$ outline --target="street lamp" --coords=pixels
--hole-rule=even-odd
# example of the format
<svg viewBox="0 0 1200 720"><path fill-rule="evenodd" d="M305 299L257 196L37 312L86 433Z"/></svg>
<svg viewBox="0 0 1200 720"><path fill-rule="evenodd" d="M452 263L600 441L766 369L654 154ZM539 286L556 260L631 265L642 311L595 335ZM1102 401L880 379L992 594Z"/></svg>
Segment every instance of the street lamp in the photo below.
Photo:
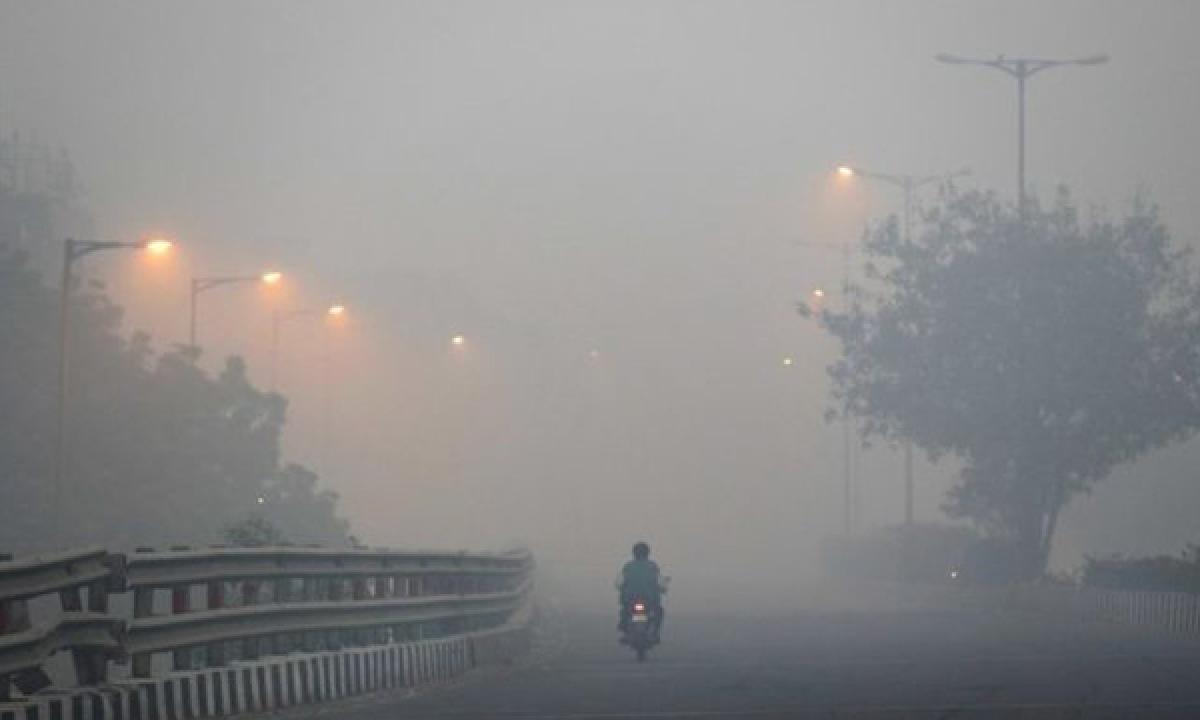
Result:
<svg viewBox="0 0 1200 720"><path fill-rule="evenodd" d="M464 346L466 341L464 336L460 334L452 336L451 341L452 345L459 347Z"/></svg>
<svg viewBox="0 0 1200 720"><path fill-rule="evenodd" d="M904 241L907 245L911 239L911 217L914 191L921 187L937 181L945 181L971 174L971 169L966 167L953 172L937 175L919 175L883 173L865 170L861 168L845 165L841 165L836 168L837 174L847 177L860 177L882 181L899 188L903 191L904 204L903 209Z"/></svg>
<svg viewBox="0 0 1200 720"><path fill-rule="evenodd" d="M901 189L903 193L903 241L907 249L911 246L911 220L914 190L937 181L944 181L970 174L970 168L964 168L947 174L919 176L908 174L896 174L873 172L845 165L837 167L838 174L849 177L853 176L879 180ZM903 442L904 454L905 512L905 525L913 525L914 515L913 447L910 440L905 438Z"/></svg>
<svg viewBox="0 0 1200 720"><path fill-rule="evenodd" d="M287 321L301 318L324 316L331 320L338 319L344 316L347 311L345 306L339 303L332 303L324 307L295 310L284 312L277 310L272 314L272 323L270 343L270 390L275 393L277 386L278 359L281 325Z"/></svg>
<svg viewBox="0 0 1200 720"><path fill-rule="evenodd" d="M172 240L160 237L153 237L137 242L106 242L65 239L60 289L57 385L56 428L53 485L53 535L56 540L61 539L62 520L61 515L61 489L66 472L67 432L66 422L68 401L70 296L73 282L72 269L75 261L93 253L110 250L142 250L157 255L164 255L172 249Z"/></svg>
<svg viewBox="0 0 1200 720"><path fill-rule="evenodd" d="M265 285L272 286L279 284L283 277L281 272L270 270L257 275L233 276L221 276L193 277L191 281L190 296L189 325L189 349L194 353L198 350L197 339L197 298L202 293L217 287L226 285L261 282Z"/></svg>
<svg viewBox="0 0 1200 720"><path fill-rule="evenodd" d="M1018 121L1017 200L1019 217L1024 221L1026 197L1025 186L1025 137L1026 133L1025 106L1025 89L1027 79L1037 73L1051 68L1068 65L1091 66L1106 63L1109 59L1108 55L1101 54L1075 59L1067 59L1007 58L1002 54L991 60L985 59L968 58L942 53L935 56L935 60L942 63L958 65L974 65L991 68L1013 77L1017 81L1018 101Z"/></svg>
<svg viewBox="0 0 1200 720"><path fill-rule="evenodd" d="M842 419L843 433L843 530L848 537L851 533L853 523L852 510L852 433L849 415L845 413ZM799 241L796 245L820 250L840 252L842 260L842 303L844 311L849 309L851 253L853 249L850 243ZM811 292L817 302L822 301L828 293L820 287ZM842 166L838 168L839 174L849 177L856 173L850 166Z"/></svg>

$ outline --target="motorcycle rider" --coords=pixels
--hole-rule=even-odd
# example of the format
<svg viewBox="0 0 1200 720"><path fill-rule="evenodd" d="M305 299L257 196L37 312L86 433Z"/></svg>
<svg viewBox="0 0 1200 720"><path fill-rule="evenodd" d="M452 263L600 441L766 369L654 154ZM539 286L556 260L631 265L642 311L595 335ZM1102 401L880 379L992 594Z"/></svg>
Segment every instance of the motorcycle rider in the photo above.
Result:
<svg viewBox="0 0 1200 720"><path fill-rule="evenodd" d="M666 592L665 579L661 574L658 565L649 559L650 549L647 543L639 541L632 547L633 559L624 564L617 582L619 593L620 609L618 630L623 632L627 629L631 614L631 605L636 598L645 602L652 618L654 636L659 637L665 615L661 600L662 594Z"/></svg>

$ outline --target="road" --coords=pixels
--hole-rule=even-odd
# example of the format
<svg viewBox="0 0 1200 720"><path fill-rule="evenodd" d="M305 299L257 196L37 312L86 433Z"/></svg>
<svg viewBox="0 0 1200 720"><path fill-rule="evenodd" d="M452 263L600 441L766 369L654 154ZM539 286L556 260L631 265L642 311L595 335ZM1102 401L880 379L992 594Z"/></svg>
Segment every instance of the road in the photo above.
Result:
<svg viewBox="0 0 1200 720"><path fill-rule="evenodd" d="M546 718L830 718L1055 718L1200 717L1200 642L1149 635L1126 628L1074 624L1041 626L1009 615L947 609L876 612L815 612L765 618L733 617L669 617L665 643L641 666L615 640L612 618L597 616L565 617L536 658L516 668L478 672L460 683L407 698L378 699L330 710L338 717L359 720L435 718L532 720Z"/></svg>

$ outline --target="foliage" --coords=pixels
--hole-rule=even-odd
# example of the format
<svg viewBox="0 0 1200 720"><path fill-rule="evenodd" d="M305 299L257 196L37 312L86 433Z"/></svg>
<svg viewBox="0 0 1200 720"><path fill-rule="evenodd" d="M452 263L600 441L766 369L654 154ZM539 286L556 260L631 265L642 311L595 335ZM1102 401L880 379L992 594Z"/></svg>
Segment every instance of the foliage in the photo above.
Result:
<svg viewBox="0 0 1200 720"><path fill-rule="evenodd" d="M0 237L0 428L0 548L21 553L63 545L96 544L117 547L218 541L225 525L257 508L258 497L276 498L269 520L289 536L302 541L345 544L348 525L336 515L336 495L316 490L317 476L300 466L280 464L279 443L287 405L282 397L255 389L240 358L230 358L216 378L205 373L186 350L154 354L145 334L122 335L122 311L94 284L75 288L71 308L68 446L61 500L63 522L60 537L52 538L54 495L51 481L54 460L58 292L47 286L12 239Z"/></svg>
<svg viewBox="0 0 1200 720"><path fill-rule="evenodd" d="M1200 593L1200 546L1190 545L1178 556L1163 555L1138 558L1129 558L1118 555L1103 558L1087 557L1083 568L1083 584L1112 589L1157 591L1172 591Z"/></svg>
<svg viewBox="0 0 1200 720"><path fill-rule="evenodd" d="M348 523L336 515L337 494L328 490L318 490L318 476L303 466L295 464L288 464L272 475L263 488L261 510L265 518L287 529L288 538L294 542L330 546L352 544Z"/></svg>
<svg viewBox="0 0 1200 720"><path fill-rule="evenodd" d="M271 522L260 516L251 516L239 522L227 526L225 530L225 539L228 544L237 547L260 547L279 546L289 544L285 535L275 526Z"/></svg>
<svg viewBox="0 0 1200 720"><path fill-rule="evenodd" d="M944 507L952 516L970 519L988 533L1019 548L1025 574L1039 574L1044 567L1059 512L1072 496L1090 489L1120 463L1194 432L1198 422L1196 340L1200 335L1200 303L1183 254L1174 252L1156 210L1139 201L1122 221L1083 220L1064 190L1047 209L1031 200L1023 219L989 193L944 189L940 204L924 214L910 243L892 220L865 237L869 285L853 288L849 310L821 313L822 324L840 341L844 354L830 369L839 410L859 418L865 436L910 439L934 458L953 453L965 466Z"/></svg>

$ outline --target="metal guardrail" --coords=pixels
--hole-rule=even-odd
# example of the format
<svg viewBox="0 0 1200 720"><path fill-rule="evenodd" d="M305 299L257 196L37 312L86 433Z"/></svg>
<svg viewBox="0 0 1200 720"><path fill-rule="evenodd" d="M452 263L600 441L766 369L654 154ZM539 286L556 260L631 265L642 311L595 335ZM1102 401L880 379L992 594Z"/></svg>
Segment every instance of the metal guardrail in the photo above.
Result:
<svg viewBox="0 0 1200 720"><path fill-rule="evenodd" d="M149 677L164 666L153 659L169 654L171 671L225 666L232 661L300 651L308 652L420 640L499 627L525 605L531 586L532 555L526 551L492 554L280 547L188 549L120 555L94 549L0 564L0 703L9 695L14 680L20 687L55 652L70 650L81 686L105 683L110 663L131 660L133 677ZM58 621L32 628L26 601L57 593L63 613ZM109 594L117 591L132 595L130 618L109 613Z"/></svg>
<svg viewBox="0 0 1200 720"><path fill-rule="evenodd" d="M104 549L93 548L69 552L58 555L37 557L15 561L0 562L0 602L21 600L57 592L68 591L100 581L108 583L120 577L120 567L114 575L114 566L119 566L120 556L109 555ZM121 590L120 586L110 586L109 590Z"/></svg>
<svg viewBox="0 0 1200 720"><path fill-rule="evenodd" d="M267 579L281 577L303 577L337 575L345 577L358 576L374 577L393 575L450 575L468 572L475 576L520 574L525 571L530 555L522 552L504 554L426 553L380 550L349 551L284 547L280 548L226 548L133 554L128 557L125 575L129 587L166 587L180 583L195 584L215 580Z"/></svg>
<svg viewBox="0 0 1200 720"><path fill-rule="evenodd" d="M124 621L107 616L109 592L122 590L123 558L95 548L0 563L0 702L8 698L13 677L22 685L35 686L46 682L37 677L46 658L61 650L71 650L76 675L80 682L90 684L103 680L108 659L120 655ZM61 617L35 628L31 625L28 601L47 595L58 595Z"/></svg>
<svg viewBox="0 0 1200 720"><path fill-rule="evenodd" d="M208 644L257 638L270 638L301 633L336 632L377 628L395 629L402 626L459 620L511 613L522 605L527 585L515 591L468 596L440 596L376 599L348 602L317 602L246 606L135 620L130 626L126 648L136 657L143 654L176 650Z"/></svg>
<svg viewBox="0 0 1200 720"><path fill-rule="evenodd" d="M34 669L53 653L66 649L78 652L82 650L116 656L121 653L124 621L108 615L93 613L74 613L67 615L58 623L0 637L0 677Z"/></svg>

